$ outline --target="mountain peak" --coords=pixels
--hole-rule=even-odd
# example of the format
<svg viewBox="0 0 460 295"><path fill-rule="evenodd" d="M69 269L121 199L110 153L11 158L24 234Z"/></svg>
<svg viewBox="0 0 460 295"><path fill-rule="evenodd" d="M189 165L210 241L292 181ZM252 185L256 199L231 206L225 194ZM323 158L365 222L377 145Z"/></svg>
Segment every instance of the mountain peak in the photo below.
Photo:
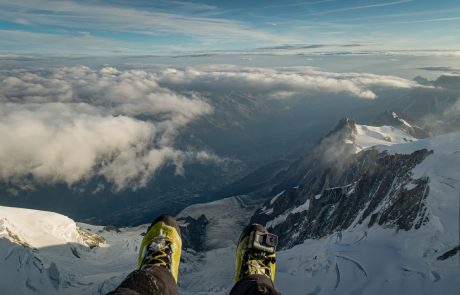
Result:
<svg viewBox="0 0 460 295"><path fill-rule="evenodd" d="M427 85L431 82L429 80L424 77L420 76L416 76L413 80L418 83L422 85Z"/></svg>
<svg viewBox="0 0 460 295"><path fill-rule="evenodd" d="M351 134L356 133L356 123L353 119L346 117L340 120L336 126L326 137L331 136L329 135L335 134L341 132L348 133L346 134Z"/></svg>
<svg viewBox="0 0 460 295"><path fill-rule="evenodd" d="M344 118L339 121L335 128L322 139L318 149L321 150L329 150L329 146L334 146L333 149L338 149L336 145L350 145L354 147L354 152L356 153L368 148L379 145L387 146L395 144L409 142L417 140L417 137L413 136L410 131L415 134L417 129L416 129L409 123L398 116L397 112L386 112L382 117L384 122L389 123L382 126L373 126L358 124L352 119L348 118Z"/></svg>

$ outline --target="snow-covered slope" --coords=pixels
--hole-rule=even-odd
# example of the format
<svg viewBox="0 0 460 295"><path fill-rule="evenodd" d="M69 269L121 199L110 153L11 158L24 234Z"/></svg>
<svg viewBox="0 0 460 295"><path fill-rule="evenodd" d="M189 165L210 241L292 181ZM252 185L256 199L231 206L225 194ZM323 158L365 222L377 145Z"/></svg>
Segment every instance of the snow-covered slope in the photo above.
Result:
<svg viewBox="0 0 460 295"><path fill-rule="evenodd" d="M390 146L396 144L411 142L417 140L406 132L390 126L385 126L379 127L362 125L356 124L356 132L352 141L356 147L356 152L359 152L370 147L382 145L383 146Z"/></svg>
<svg viewBox="0 0 460 295"><path fill-rule="evenodd" d="M148 225L131 228L107 228L78 223L62 215L49 212L0 206L0 294L5 295L38 294L105 294L116 287L127 274L135 269L139 244ZM243 196L237 196L205 204L192 205L179 214L178 218L181 223L185 217L197 218L204 213L210 225L206 227L206 252L196 252L190 249L183 252L183 261L180 268L180 282L181 294L196 294L203 290L213 293L228 289L232 285L235 245L242 229L260 203ZM217 279L211 280L210 270L216 270L219 275ZM186 224L180 225L185 230Z"/></svg>
<svg viewBox="0 0 460 295"><path fill-rule="evenodd" d="M456 133L427 139L396 144L390 146L386 144L377 146L377 151L410 156L416 150L428 149L433 151L410 171L412 178L429 178L429 190L426 200L428 221L417 229L399 230L390 224L375 225L369 227L368 222L371 217L360 223L356 221L349 227L316 239L307 239L294 247L278 251L276 284L283 294L307 294L311 295L330 294L457 294L460 286L459 252L448 258L444 255L458 245L459 224L460 160L460 133ZM196 276L184 274L185 285L191 294L227 294L232 284L230 277L233 271L232 262L235 246L210 250L195 257L189 257L188 264L196 266L190 272L197 272ZM308 202L292 203L290 208L279 216L279 223L285 222L294 215L316 209ZM284 191L274 196L261 210L272 215L287 196ZM219 214L231 215L231 208L214 208L211 213L215 216ZM293 226L293 234L283 235L284 239L292 239L301 232L295 232L296 227L301 228L297 224ZM401 133L390 130L385 130L385 135ZM311 198L321 200L322 194L316 194ZM206 214L206 210L203 206L201 212ZM298 187L292 190L302 189Z"/></svg>
<svg viewBox="0 0 460 295"><path fill-rule="evenodd" d="M177 217L179 218L187 216L197 218L203 213L209 221L206 231L206 248L209 249L221 248L236 243L239 237L240 231L249 220L259 204L261 203L255 203L246 196L236 196L208 203L192 205L183 210Z"/></svg>
<svg viewBox="0 0 460 295"><path fill-rule="evenodd" d="M281 289L291 294L457 294L460 283L459 253L442 261L440 256L459 245L460 156L460 132L417 141L412 143L395 145L388 147L379 147L379 149L398 154L409 154L416 150L425 149L433 150L433 154L429 156L412 170L413 178L428 177L430 191L426 200L429 213L429 222L420 228L407 231L396 231L385 226L369 228L366 223L352 227L346 230L337 232L319 240L308 239L302 244L279 253L278 283Z"/></svg>
<svg viewBox="0 0 460 295"><path fill-rule="evenodd" d="M32 248L42 248L52 246L64 245L68 243L73 243L82 245L86 245L83 238L78 231L76 223L72 220L62 215L49 212L16 208L0 207L0 235L8 238L14 241L28 245Z"/></svg>
<svg viewBox="0 0 460 295"><path fill-rule="evenodd" d="M265 223L286 240L284 244L288 249L279 252L278 266L278 284L281 290L289 294L457 294L460 284L459 251L455 251L459 246L460 152L460 132L440 136L390 145L379 145L369 149L372 144L362 144L367 150L357 154L340 174L330 174L327 167L316 174L311 173L296 187L288 189L267 202L257 214L255 220ZM355 142L375 142L377 136L374 132L389 134L385 130L356 125ZM391 167L390 171L375 172L382 164ZM399 132L392 132L392 138L398 138ZM316 186L318 181L324 186ZM334 182L342 182L339 187Z"/></svg>
<svg viewBox="0 0 460 295"><path fill-rule="evenodd" d="M413 294L458 294L460 271L458 265L458 259L454 258L449 261L440 261L435 258L440 250L446 247L440 242L436 242L439 232L428 233L427 230L396 233L392 230L379 228L368 230L361 228L337 233L318 240L307 240L302 244L279 253L278 258L277 284L284 294Z"/></svg>
<svg viewBox="0 0 460 295"><path fill-rule="evenodd" d="M102 227L76 223L67 217L51 212L5 207L0 206L0 294L10 295L33 294L104 294L114 288L126 274L135 268L137 249L141 239L140 233L145 231L145 226L129 229L122 229L118 232Z"/></svg>
<svg viewBox="0 0 460 295"><path fill-rule="evenodd" d="M377 146L388 146L415 141L418 140L405 130L391 126L369 126L355 123L353 120L347 119L343 119L336 128L329 136L333 135L334 144L337 144L341 142L345 144L353 145L355 149L354 152L356 153L369 148ZM409 126L407 122L401 119L400 120Z"/></svg>
<svg viewBox="0 0 460 295"><path fill-rule="evenodd" d="M376 127L355 125L354 138L346 137L353 149L350 172L345 164L339 177L322 172L324 177L323 183L308 190L301 185L314 182L314 168L308 173L308 160L295 167L295 173L302 173L298 184L277 194L262 206L256 215L274 230L283 229L284 248L278 251L276 285L284 294L457 294L460 284L459 252L451 251L459 245L460 133L456 133L418 140L392 127ZM104 294L114 288L135 266L138 247L146 227L115 229L76 223L64 216L50 212L4 207L0 208L0 294ZM235 244L240 231L250 220L257 203L252 203L249 197L239 196L204 204L192 205L179 215L185 234L189 218L196 220L205 215L205 251L199 252L189 249L183 252L179 282L181 294L228 294L233 282ZM387 182L380 182L365 178L385 176ZM393 167L395 171L383 171L375 173L379 167ZM370 196L361 196L356 192L364 192L366 188L372 190ZM334 186L335 177L344 185ZM328 208L323 215L318 215L322 208ZM375 160L377 164L369 165L369 160ZM354 182L354 177L361 181Z"/></svg>

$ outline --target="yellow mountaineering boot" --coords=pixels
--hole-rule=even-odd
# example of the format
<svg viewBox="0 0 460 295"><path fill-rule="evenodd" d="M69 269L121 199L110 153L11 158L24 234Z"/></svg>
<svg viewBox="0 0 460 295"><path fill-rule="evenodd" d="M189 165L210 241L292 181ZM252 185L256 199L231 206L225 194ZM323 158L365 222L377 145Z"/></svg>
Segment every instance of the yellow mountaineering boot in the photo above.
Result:
<svg viewBox="0 0 460 295"><path fill-rule="evenodd" d="M143 239L141 245L138 258L138 269L145 269L154 266L159 266L167 268L171 272L177 284L182 242L179 227L174 217L166 215L162 215L153 222L148 229L146 234Z"/></svg>
<svg viewBox="0 0 460 295"><path fill-rule="evenodd" d="M254 274L260 274L268 276L273 282L275 278L276 260L275 253L278 240L277 236L269 233L266 228L258 224L253 224L246 227L241 234L238 244L236 255L236 260L235 283L244 277Z"/></svg>

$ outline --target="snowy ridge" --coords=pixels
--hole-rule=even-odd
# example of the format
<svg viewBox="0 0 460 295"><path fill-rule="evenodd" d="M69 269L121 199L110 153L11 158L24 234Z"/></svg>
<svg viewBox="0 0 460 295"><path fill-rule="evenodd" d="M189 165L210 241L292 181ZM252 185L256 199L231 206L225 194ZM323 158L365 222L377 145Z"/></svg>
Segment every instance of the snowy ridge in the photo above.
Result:
<svg viewBox="0 0 460 295"><path fill-rule="evenodd" d="M112 289L131 271L136 267L136 257L139 244L146 226L129 229L120 229L119 232L106 230L102 227L83 224L77 224L66 216L50 212L0 206L0 256L2 260L0 267L0 293L5 295L38 294L105 294Z"/></svg>
<svg viewBox="0 0 460 295"><path fill-rule="evenodd" d="M114 289L132 270L136 269L138 249L142 239L142 233L146 231L148 225L131 228L112 229L75 222L67 217L57 213L0 206L0 256L2 260L0 264L0 294L10 295L33 294L104 294ZM237 196L209 203L192 205L179 214L178 218L188 216L197 218L202 214L206 215L210 223L206 235L207 252L183 251L183 262L180 267L180 278L179 287L182 294L196 294L202 292L210 292L207 294L226 294L233 281L235 245L242 229L260 203L248 199L244 196ZM101 237L104 241L92 249L84 236L90 234ZM209 279L217 274L220 276L213 281ZM216 271L214 275L209 274L210 269Z"/></svg>
<svg viewBox="0 0 460 295"><path fill-rule="evenodd" d="M72 243L86 245L83 239L78 232L76 223L71 219L59 214L34 210L26 209L4 207L0 207L0 237L5 237L15 242L20 241L28 245L32 248L41 248L56 245L63 245L68 243Z"/></svg>
<svg viewBox="0 0 460 295"><path fill-rule="evenodd" d="M433 154L428 157L412 171L414 178L427 177L430 179L430 192L427 200L429 209L433 217L431 222L433 232L438 234L447 247L452 246L459 245L458 235L460 231L459 229L460 187L460 132L420 140L406 145L402 144L384 148L390 153L403 154L411 153L411 150L428 149L433 151Z"/></svg>
<svg viewBox="0 0 460 295"><path fill-rule="evenodd" d="M399 183L396 177L388 188L388 192L381 202L365 220L359 222L362 212L347 229L339 230L319 239L308 239L292 248L278 252L277 286L287 294L457 294L460 284L458 280L460 275L458 246L460 194L460 133L453 133L435 137L417 140L392 127L376 127L356 125L355 142L364 151L372 147L383 155L396 155L406 155L411 157L418 151L429 151L425 158L408 172L413 181ZM427 181L428 187L420 196L427 195L426 199L414 200L427 209L419 211L414 221L422 226L412 227L408 230L396 230L391 225L371 223L371 219L388 206L387 199L395 189L401 187L406 197L401 199L404 203L417 196L409 194L420 180ZM296 230L302 220L308 220L307 212L296 219L294 212L298 212L302 206L296 201L296 205L289 208L279 215L273 214L269 217L267 226L273 227L285 224L291 225L292 233L286 236L295 239L304 233ZM353 184L345 187L326 188L320 194L313 193L307 200L322 200L327 190L336 190L337 194L331 196L339 202L335 206L343 206L350 193L355 191ZM292 189L290 194L279 196L272 208L266 204L265 212L282 204L298 200L293 197L296 190ZM354 209L346 206L342 208L346 212ZM450 253L449 258L445 259L446 253ZM330 222L341 222L336 219ZM390 136L391 141L384 138ZM309 210L313 210L309 203Z"/></svg>
<svg viewBox="0 0 460 295"><path fill-rule="evenodd" d="M320 240L306 240L303 244L279 253L278 284L289 294L307 293L312 294L458 294L460 271L458 261L459 253L445 261L438 259L442 254L458 246L459 221L460 171L460 132L420 140L408 143L377 147L382 151L398 154L408 154L421 149L433 150L432 154L412 170L413 178L428 177L430 190L427 200L427 206L430 216L430 221L419 229L395 234L394 230L381 228L369 228L363 224L342 232L338 232ZM294 263L284 263L287 261L297 261Z"/></svg>
<svg viewBox="0 0 460 295"><path fill-rule="evenodd" d="M388 146L415 141L418 140L406 132L391 126L385 126L379 127L363 125L356 124L356 132L352 141L347 143L354 143L357 152L376 146Z"/></svg>
<svg viewBox="0 0 460 295"><path fill-rule="evenodd" d="M393 118L397 120L403 124L403 125L410 128L414 127L405 120L401 118L394 112L392 112L392 114Z"/></svg>
<svg viewBox="0 0 460 295"><path fill-rule="evenodd" d="M289 210L285 212L281 215L277 216L274 220L269 221L265 226L268 227L274 227L281 223L285 221L287 217L291 214L294 214L306 211L309 209L310 204L310 200L308 199L306 202L299 206Z"/></svg>

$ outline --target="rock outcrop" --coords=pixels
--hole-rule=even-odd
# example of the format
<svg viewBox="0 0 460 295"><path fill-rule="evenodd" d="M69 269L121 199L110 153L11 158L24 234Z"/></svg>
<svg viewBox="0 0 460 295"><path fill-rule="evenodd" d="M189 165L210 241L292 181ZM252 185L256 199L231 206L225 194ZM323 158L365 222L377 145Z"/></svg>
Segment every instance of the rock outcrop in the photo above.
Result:
<svg viewBox="0 0 460 295"><path fill-rule="evenodd" d="M196 251L201 251L206 250L206 229L209 222L205 215L202 215L196 219L189 216L183 218L179 218L178 220L180 227L182 240L184 249L192 249Z"/></svg>
<svg viewBox="0 0 460 295"><path fill-rule="evenodd" d="M286 248L299 244L309 238L320 238L364 223L369 227L376 225L395 228L397 230L407 230L420 227L429 220L426 211L425 200L429 192L429 178L414 178L411 171L433 152L426 149L419 150L409 154L393 154L373 148L355 153L353 147L353 136L356 127L354 121L346 119L340 122L336 129L326 136L312 153L294 163L286 173L274 192L279 194L265 203L263 208L259 209L252 218L252 222L264 224L274 233L280 235L280 246Z"/></svg>

